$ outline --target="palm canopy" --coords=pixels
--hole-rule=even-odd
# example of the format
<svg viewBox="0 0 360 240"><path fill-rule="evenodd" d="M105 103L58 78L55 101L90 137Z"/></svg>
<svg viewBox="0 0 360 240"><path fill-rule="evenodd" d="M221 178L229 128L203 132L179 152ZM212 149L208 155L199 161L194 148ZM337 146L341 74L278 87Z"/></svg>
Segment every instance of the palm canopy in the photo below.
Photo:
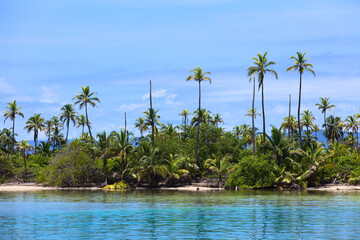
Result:
<svg viewBox="0 0 360 240"><path fill-rule="evenodd" d="M66 138L66 143L67 143L69 128L70 121L72 121L74 126L75 126L77 117L77 113L73 107L73 105L71 104L66 104L60 109L63 111L60 115L60 120L64 123L66 122L67 129Z"/></svg>
<svg viewBox="0 0 360 240"><path fill-rule="evenodd" d="M302 53L298 52L296 52L298 57L292 56L289 58L295 60L294 64L288 68L287 69L286 71L289 71L290 73L297 70L302 74L305 70L311 72L314 76L316 75L314 70L311 68L313 68L312 64L308 63L307 60L311 59L309 58L305 58L305 56L306 52Z"/></svg>
<svg viewBox="0 0 360 240"><path fill-rule="evenodd" d="M18 115L24 118L24 115L19 110L23 108L24 107L17 107L17 106L16 99L15 101L11 103L7 103L6 109L7 109L4 114L5 120L4 118L4 123L9 117L11 121L13 121L15 120L15 116Z"/></svg>
<svg viewBox="0 0 360 240"><path fill-rule="evenodd" d="M266 59L267 52L266 51L264 55L262 55L259 53L257 54L258 58L254 57L251 58L256 61L254 61L254 66L252 66L247 69L248 71L248 75L251 79L252 78L257 74L258 81L259 83L258 87L260 90L261 85L263 84L263 80L266 73L272 73L278 80L278 76L276 72L276 71L273 70L268 68L270 66L275 64L276 63L272 61L268 61L267 57Z"/></svg>
<svg viewBox="0 0 360 240"><path fill-rule="evenodd" d="M194 80L198 82L201 82L207 80L211 85L211 78L204 76L208 74L208 75L212 74L209 72L205 72L203 73L202 69L199 67L197 67L189 72L194 74L187 77L187 81Z"/></svg>
<svg viewBox="0 0 360 240"><path fill-rule="evenodd" d="M150 126L154 125L154 130L156 134L158 131L157 126L163 126L163 125L160 121L160 116L158 115L158 111L160 110L154 110L153 108L149 108L148 111L145 111L143 112L145 116L144 119L144 124L146 127L147 128Z"/></svg>
<svg viewBox="0 0 360 240"><path fill-rule="evenodd" d="M333 111L332 108L336 107L335 105L331 104L330 105L329 98L330 97L326 97L324 98L320 98L320 103L317 103L316 106L318 106L318 109L321 110L322 113L325 113L327 110L332 111Z"/></svg>
<svg viewBox="0 0 360 240"><path fill-rule="evenodd" d="M39 131L43 131L45 126L44 123L45 122L44 118L41 117L41 114L34 114L34 116L30 117L26 123L25 129L29 132L34 131L35 152L36 155L37 142L38 140L38 135Z"/></svg>
<svg viewBox="0 0 360 240"><path fill-rule="evenodd" d="M250 108L245 115L246 116L250 116L256 118L256 116L261 116L261 114L259 113L257 113L257 108L251 109L253 108Z"/></svg>
<svg viewBox="0 0 360 240"><path fill-rule="evenodd" d="M82 109L85 105L89 104L93 107L95 107L97 106L96 102L100 103L100 102L99 98L92 96L98 93L96 92L90 92L90 87L88 86L85 87L81 87L82 89L82 91L80 91L80 94L74 97L73 100L75 100L75 104L79 104L80 109Z"/></svg>
<svg viewBox="0 0 360 240"><path fill-rule="evenodd" d="M143 132L148 130L148 126L145 122L145 119L141 117L137 118L139 119L136 119L135 123L135 127L139 129L141 136L143 135Z"/></svg>

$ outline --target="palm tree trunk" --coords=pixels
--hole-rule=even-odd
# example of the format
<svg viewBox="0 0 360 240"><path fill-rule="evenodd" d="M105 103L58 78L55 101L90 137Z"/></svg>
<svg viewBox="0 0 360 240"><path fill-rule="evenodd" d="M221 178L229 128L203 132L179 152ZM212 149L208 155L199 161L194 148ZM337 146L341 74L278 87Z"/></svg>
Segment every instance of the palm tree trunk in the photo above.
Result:
<svg viewBox="0 0 360 240"><path fill-rule="evenodd" d="M84 125L82 125L82 135L84 132Z"/></svg>
<svg viewBox="0 0 360 240"><path fill-rule="evenodd" d="M253 78L253 92L252 109L252 133L253 147L253 151L254 155L256 151L255 136L255 128L254 124L255 114L254 101L255 103L255 78Z"/></svg>
<svg viewBox="0 0 360 240"><path fill-rule="evenodd" d="M198 118L197 134L196 152L196 163L199 168L198 154L199 142L200 125L201 123L201 83L199 80L199 103L198 116L199 120Z"/></svg>
<svg viewBox="0 0 360 240"><path fill-rule="evenodd" d="M264 102L264 83L262 83L262 106L263 122L263 140L265 144L266 139L265 138L266 131L265 126L265 117ZM265 153L265 147L264 149L264 155Z"/></svg>
<svg viewBox="0 0 360 240"><path fill-rule="evenodd" d="M289 140L291 136L290 131L290 123L291 109L291 94L289 94L289 108L288 123L288 134Z"/></svg>
<svg viewBox="0 0 360 240"><path fill-rule="evenodd" d="M153 119L151 119L152 135L152 146L153 148L155 143L154 140L154 131L155 133L154 129L155 131L154 126L154 112L152 106L152 94L151 79L150 81L150 117Z"/></svg>
<svg viewBox="0 0 360 240"><path fill-rule="evenodd" d="M15 132L14 133L15 125L15 117L13 120L12 138L12 152L15 153L15 134L14 136Z"/></svg>
<svg viewBox="0 0 360 240"><path fill-rule="evenodd" d="M300 72L300 78L299 93L299 97L298 112L298 120L299 132L299 136L300 148L302 147L302 143L301 130L302 132L300 117L301 100L301 96L302 80L302 72Z"/></svg>
<svg viewBox="0 0 360 240"><path fill-rule="evenodd" d="M24 148L23 153L24 166L25 170L25 180L27 180L27 172L26 157L26 152L24 151L26 151Z"/></svg>
<svg viewBox="0 0 360 240"><path fill-rule="evenodd" d="M324 115L324 131L325 131L327 126L326 121L326 110L325 108Z"/></svg>
<svg viewBox="0 0 360 240"><path fill-rule="evenodd" d="M90 126L89 124L88 115L87 107L87 103L85 103L85 105L86 119L88 128L91 139L91 143L93 143L93 139Z"/></svg>
<svg viewBox="0 0 360 240"><path fill-rule="evenodd" d="M68 137L69 129L69 123L70 119L67 119L67 128L66 141L66 146L67 144Z"/></svg>
<svg viewBox="0 0 360 240"><path fill-rule="evenodd" d="M35 155L37 155L37 130L34 130L34 136L35 150Z"/></svg>

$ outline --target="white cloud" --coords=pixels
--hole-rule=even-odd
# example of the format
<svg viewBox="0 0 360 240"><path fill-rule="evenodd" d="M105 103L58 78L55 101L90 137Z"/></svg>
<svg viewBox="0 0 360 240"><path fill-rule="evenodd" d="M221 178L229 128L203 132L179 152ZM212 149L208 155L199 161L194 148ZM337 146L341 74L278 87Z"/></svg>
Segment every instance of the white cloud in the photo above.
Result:
<svg viewBox="0 0 360 240"><path fill-rule="evenodd" d="M9 101L13 101L16 100L18 102L32 102L34 101L32 97L25 95L13 95L15 96L11 96L9 99Z"/></svg>
<svg viewBox="0 0 360 240"><path fill-rule="evenodd" d="M41 93L40 102L45 103L55 103L60 101L60 97L58 93L60 89L60 87L59 85L55 85L51 87L42 86L41 89Z"/></svg>
<svg viewBox="0 0 360 240"><path fill-rule="evenodd" d="M11 87L6 81L5 77L0 77L0 93L4 93L9 94L13 93L13 91Z"/></svg>
<svg viewBox="0 0 360 240"><path fill-rule="evenodd" d="M167 96L167 91L169 91L165 89L162 89L158 90L152 93L152 97L155 98L159 98ZM150 98L150 94L145 94L144 96L143 94L142 100L145 100Z"/></svg>
<svg viewBox="0 0 360 240"><path fill-rule="evenodd" d="M123 111L127 112L135 110L139 108L146 107L146 104L143 103L139 104L131 103L133 104L122 104L116 111L118 112Z"/></svg>

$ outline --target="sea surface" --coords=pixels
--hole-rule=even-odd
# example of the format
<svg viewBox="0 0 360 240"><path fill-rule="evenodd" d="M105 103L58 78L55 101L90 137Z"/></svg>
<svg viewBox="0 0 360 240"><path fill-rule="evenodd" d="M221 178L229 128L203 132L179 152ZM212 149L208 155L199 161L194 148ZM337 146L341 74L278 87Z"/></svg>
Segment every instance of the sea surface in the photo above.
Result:
<svg viewBox="0 0 360 240"><path fill-rule="evenodd" d="M261 191L236 191L186 192L181 191L149 190L126 191L122 192L51 190L53 191L21 192L0 192L0 239L114 239L360 239L360 193L355 192L349 193L314 192L304 191L299 192Z"/></svg>

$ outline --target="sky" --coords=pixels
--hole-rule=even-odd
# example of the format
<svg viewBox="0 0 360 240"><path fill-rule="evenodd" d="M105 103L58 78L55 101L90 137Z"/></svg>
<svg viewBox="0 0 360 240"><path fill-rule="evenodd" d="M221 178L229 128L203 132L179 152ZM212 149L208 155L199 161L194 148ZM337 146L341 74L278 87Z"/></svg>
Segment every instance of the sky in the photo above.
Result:
<svg viewBox="0 0 360 240"><path fill-rule="evenodd" d="M289 58L298 51L307 53L316 73L316 77L306 72L303 77L302 99L301 110L312 110L318 124L323 124L323 116L315 106L320 97L330 97L330 102L336 105L335 115L343 118L360 112L360 1L311 0L307 1L277 1L187 0L178 1L166 0L139 0L135 1L109 0L50 1L44 0L0 0L0 108L4 113L7 103L16 100L25 116L16 118L16 130L19 139L31 140L34 134L24 131L25 121L36 113L47 119L60 114L63 104L71 103L83 86L90 86L91 91L96 92L101 102L98 107L89 109L89 116L94 132L117 130L124 126L124 114L127 113L128 128L133 128L135 120L149 107L149 80L152 80L154 109L159 109L161 123L181 124L181 118L178 114L184 109L194 111L198 105L198 86L196 82L186 80L190 71L199 66L205 71L211 72L212 83L202 82L202 106L213 113L220 113L224 121L223 127L229 131L236 125L251 124L251 118L244 116L251 107L252 97L252 86L247 75L247 68L253 64L251 57L268 52L268 59L277 63L272 67L279 75L278 81L271 75L266 75L264 82L266 122L267 128L271 125L279 126L288 113L288 95L292 94L292 114L296 115L298 103L299 76L297 72L289 73L285 70L294 63ZM82 130L71 127L68 138L78 137ZM261 112L261 94L257 91L255 105ZM0 122L0 128L10 128L13 124L9 120ZM257 117L255 124L261 130L262 119ZM76 107L76 111L84 115L84 110ZM41 134L39 139L45 139L45 135ZM138 132L134 127L133 132L138 136Z"/></svg>

